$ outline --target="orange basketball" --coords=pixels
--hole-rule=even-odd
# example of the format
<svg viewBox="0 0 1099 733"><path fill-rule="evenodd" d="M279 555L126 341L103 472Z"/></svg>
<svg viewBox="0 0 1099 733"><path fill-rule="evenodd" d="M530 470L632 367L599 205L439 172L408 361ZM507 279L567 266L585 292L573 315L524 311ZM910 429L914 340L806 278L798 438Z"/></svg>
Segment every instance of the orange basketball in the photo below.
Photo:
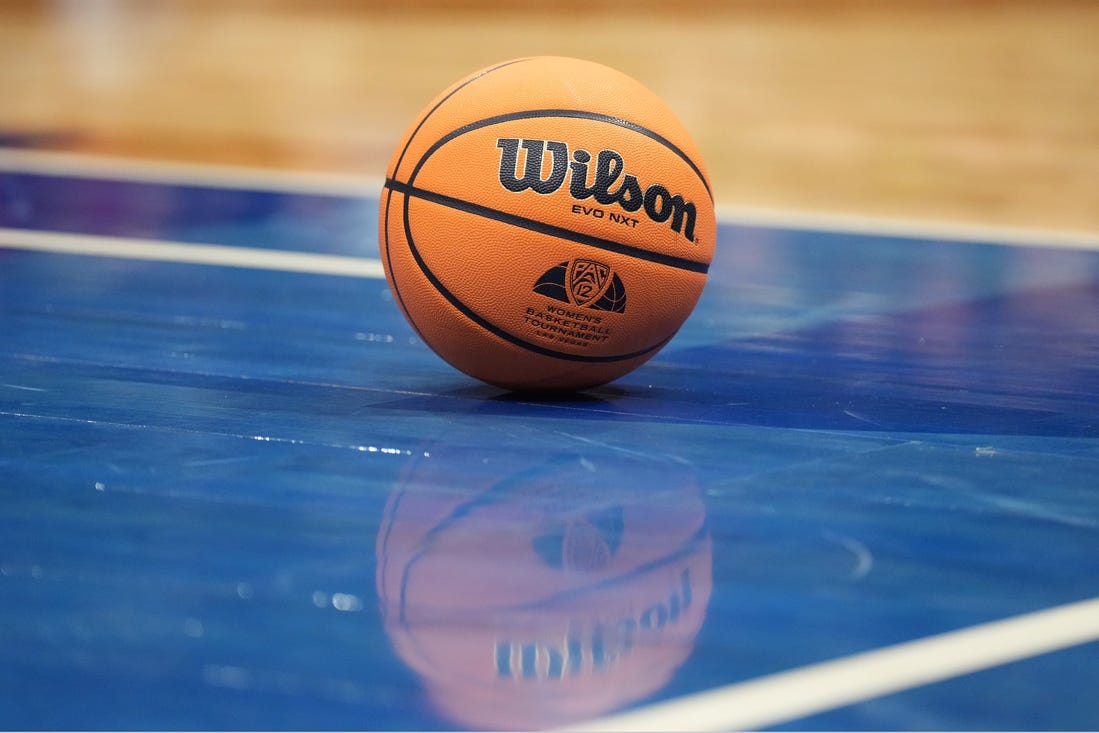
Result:
<svg viewBox="0 0 1099 733"><path fill-rule="evenodd" d="M448 363L475 378L511 390L573 390L598 385L622 376L652 357L671 339L693 309L703 289L716 242L712 192L698 150L671 110L648 89L618 71L590 62L557 56L511 60L479 71L448 87L420 114L401 141L388 168L379 221L381 254L390 287L404 314L423 340Z"/></svg>

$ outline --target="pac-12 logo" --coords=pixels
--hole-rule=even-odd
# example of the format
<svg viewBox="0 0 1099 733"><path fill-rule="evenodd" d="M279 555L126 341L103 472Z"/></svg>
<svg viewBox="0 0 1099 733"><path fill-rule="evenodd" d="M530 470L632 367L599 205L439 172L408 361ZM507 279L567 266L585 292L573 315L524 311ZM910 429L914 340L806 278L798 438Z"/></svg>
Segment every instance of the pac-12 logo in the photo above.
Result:
<svg viewBox="0 0 1099 733"><path fill-rule="evenodd" d="M559 301L586 308L619 313L625 312L626 294L624 284L608 265L588 259L575 259L571 261L559 263L542 275L534 286L533 291Z"/></svg>

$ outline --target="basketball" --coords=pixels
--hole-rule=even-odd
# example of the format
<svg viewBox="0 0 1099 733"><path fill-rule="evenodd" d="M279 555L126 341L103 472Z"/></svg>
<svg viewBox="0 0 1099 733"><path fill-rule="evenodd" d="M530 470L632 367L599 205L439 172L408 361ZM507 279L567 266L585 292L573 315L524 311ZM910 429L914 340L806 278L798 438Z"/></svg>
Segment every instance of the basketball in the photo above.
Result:
<svg viewBox="0 0 1099 733"><path fill-rule="evenodd" d="M380 250L388 284L402 312L423 341L450 365L481 381L510 390L578 390L610 382L641 365L667 344L690 315L702 292L714 251L716 227L712 191L696 145L670 108L642 84L607 66L562 56L515 59L475 72L446 89L415 119L398 145L387 171L379 215Z"/></svg>

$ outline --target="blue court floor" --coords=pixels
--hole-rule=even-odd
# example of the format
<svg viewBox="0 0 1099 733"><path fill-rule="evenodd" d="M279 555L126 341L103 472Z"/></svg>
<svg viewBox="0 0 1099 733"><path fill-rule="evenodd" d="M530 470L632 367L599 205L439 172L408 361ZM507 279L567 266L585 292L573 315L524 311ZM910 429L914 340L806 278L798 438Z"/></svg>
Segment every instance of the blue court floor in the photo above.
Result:
<svg viewBox="0 0 1099 733"><path fill-rule="evenodd" d="M0 728L33 729L661 729L1097 729L1099 717L1099 251L1033 238L1031 245L750 224L726 217L703 300L678 336L654 360L613 384L556 401L535 400L482 385L448 367L419 341L396 307L377 266L377 190L150 172L0 158Z"/></svg>

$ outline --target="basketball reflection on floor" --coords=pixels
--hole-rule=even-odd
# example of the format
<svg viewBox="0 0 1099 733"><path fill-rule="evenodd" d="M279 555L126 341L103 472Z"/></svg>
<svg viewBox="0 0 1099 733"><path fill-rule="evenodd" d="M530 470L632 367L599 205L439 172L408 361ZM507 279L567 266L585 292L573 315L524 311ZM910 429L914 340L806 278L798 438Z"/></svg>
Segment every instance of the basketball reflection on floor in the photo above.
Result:
<svg viewBox="0 0 1099 733"><path fill-rule="evenodd" d="M449 720L468 727L524 729L561 724L605 713L661 690L690 653L705 616L712 586L711 544L702 497L688 466L639 458L562 452L522 466L507 458L471 460L466 452L447 453L433 450L405 474L390 496L378 541L377 584L387 631L398 654L422 679L434 708Z"/></svg>

